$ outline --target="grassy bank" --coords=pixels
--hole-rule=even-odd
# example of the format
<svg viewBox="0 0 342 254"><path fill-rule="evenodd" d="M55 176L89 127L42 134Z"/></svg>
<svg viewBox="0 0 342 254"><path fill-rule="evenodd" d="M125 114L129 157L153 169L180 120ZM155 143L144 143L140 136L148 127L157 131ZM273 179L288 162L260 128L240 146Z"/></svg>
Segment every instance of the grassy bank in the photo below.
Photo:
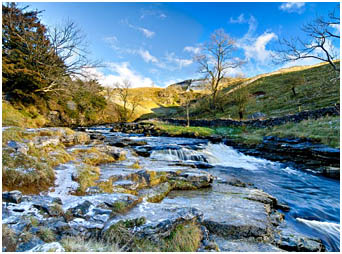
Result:
<svg viewBox="0 0 342 254"><path fill-rule="evenodd" d="M288 123L283 125L266 128L236 127L215 127L211 128L207 127L189 127L170 125L159 123L157 125L160 130L171 135L181 135L188 136L189 134L193 134L198 137L208 137L212 135L219 135L241 142L248 144L256 144L261 142L264 136L292 137L307 138L313 139L316 142L324 144L332 147L339 148L340 144L340 117L335 117L327 116L327 117L316 119L305 120L298 123Z"/></svg>

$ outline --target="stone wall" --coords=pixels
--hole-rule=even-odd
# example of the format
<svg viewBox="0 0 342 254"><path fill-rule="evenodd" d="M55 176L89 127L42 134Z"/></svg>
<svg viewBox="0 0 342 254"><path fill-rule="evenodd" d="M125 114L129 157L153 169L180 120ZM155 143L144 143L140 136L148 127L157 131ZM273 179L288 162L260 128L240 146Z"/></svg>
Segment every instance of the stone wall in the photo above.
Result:
<svg viewBox="0 0 342 254"><path fill-rule="evenodd" d="M340 116L340 104L336 104L335 106L323 108L315 110L307 111L300 112L296 114L288 115L281 117L271 118L264 120L253 120L239 121L228 119L206 120L190 120L190 125L193 126L213 127L220 126L247 126L259 128L263 128L268 127L280 125L290 122L299 122L304 120L313 119L317 119L326 116ZM186 120L176 119L167 119L163 119L159 119L171 124L176 125L186 125Z"/></svg>

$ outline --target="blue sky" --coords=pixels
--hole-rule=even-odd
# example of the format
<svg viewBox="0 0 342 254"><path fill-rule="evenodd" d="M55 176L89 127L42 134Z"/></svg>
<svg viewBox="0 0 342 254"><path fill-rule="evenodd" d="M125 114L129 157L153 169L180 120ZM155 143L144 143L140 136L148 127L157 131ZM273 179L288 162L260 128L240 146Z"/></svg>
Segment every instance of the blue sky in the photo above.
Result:
<svg viewBox="0 0 342 254"><path fill-rule="evenodd" d="M333 9L337 7L337 3L235 3L231 2L223 3L114 3L104 2L100 3L37 2L29 4L32 8L45 11L41 14L42 22L48 26L62 23L68 19L72 20L79 26L86 36L89 44L90 58L101 60L106 64L106 68L100 68L90 71L105 85L110 85L117 81L127 79L131 80L134 86L149 86L153 85L162 87L181 80L201 77L198 71L198 66L193 58L201 44L209 40L210 34L217 29L223 28L236 42L238 48L234 55L248 61L242 68L231 70L231 75L242 73L248 77L293 65L314 64L314 60L309 60L276 66L272 63L270 55L276 43L278 38L296 36L300 34L300 26L312 20L318 15L326 15ZM340 44L333 45L339 51Z"/></svg>

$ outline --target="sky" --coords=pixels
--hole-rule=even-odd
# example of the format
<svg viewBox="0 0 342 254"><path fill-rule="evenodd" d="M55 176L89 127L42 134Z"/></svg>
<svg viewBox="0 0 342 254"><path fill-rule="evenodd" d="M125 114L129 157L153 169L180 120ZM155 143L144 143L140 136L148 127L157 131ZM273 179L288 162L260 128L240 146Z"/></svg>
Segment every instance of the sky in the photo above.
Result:
<svg viewBox="0 0 342 254"><path fill-rule="evenodd" d="M305 65L318 63L311 59L283 65L275 65L272 61L272 52L279 39L283 37L289 38L301 35L300 26L311 21L320 15L327 17L329 12L335 8L339 11L338 3L322 3L316 2L306 3L294 2L260 3L256 2L196 3L154 3L68 2L27 2L31 9L43 10L40 17L44 25L51 26L61 25L69 19L75 22L85 35L90 51L89 58L99 60L104 63L104 67L88 70L105 86L111 86L116 82L121 82L126 79L130 80L134 87L156 86L163 87L182 80L200 78L199 67L193 56L198 53L200 46L209 41L211 34L217 29L222 29L234 39L236 44L236 50L233 55L247 62L241 67L230 71L231 76L243 74L246 78L260 74L295 65ZM338 42L332 45L339 53L340 46Z"/></svg>

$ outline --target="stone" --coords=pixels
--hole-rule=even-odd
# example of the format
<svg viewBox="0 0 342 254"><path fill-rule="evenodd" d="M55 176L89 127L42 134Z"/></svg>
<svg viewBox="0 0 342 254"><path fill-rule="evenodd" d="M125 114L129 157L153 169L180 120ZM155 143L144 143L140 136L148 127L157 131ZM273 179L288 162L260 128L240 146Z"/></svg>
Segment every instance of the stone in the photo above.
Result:
<svg viewBox="0 0 342 254"><path fill-rule="evenodd" d="M172 176L168 179L172 180L170 182L174 184L174 188L177 189L196 189L200 188L209 187L213 181L213 176L207 172L202 170L186 170L175 176Z"/></svg>
<svg viewBox="0 0 342 254"><path fill-rule="evenodd" d="M59 242L50 242L52 243L48 243L40 244L29 250L27 251L30 252L65 252L65 250Z"/></svg>
<svg viewBox="0 0 342 254"><path fill-rule="evenodd" d="M73 101L67 101L66 105L69 110L75 111L77 108L77 104Z"/></svg>
<svg viewBox="0 0 342 254"><path fill-rule="evenodd" d="M143 197L144 199L145 197L148 202L160 202L172 189L172 187L170 183L166 182L165 183L161 183L160 185L147 189L142 189L144 190L139 191L139 196Z"/></svg>
<svg viewBox="0 0 342 254"><path fill-rule="evenodd" d="M323 175L333 178L338 179L340 179L340 168L336 167L326 166L328 167L324 167L322 171Z"/></svg>
<svg viewBox="0 0 342 254"><path fill-rule="evenodd" d="M249 189L223 184L215 184L212 189L196 190L184 192L185 191L172 191L167 198L163 199L162 204L171 205L174 207L193 207L199 209L203 212L203 224L210 232L229 239L238 239L251 237L256 238L267 238L270 234L272 227L270 220L270 210L269 205L262 203L262 199L251 200L246 198L251 197L253 192Z"/></svg>
<svg viewBox="0 0 342 254"><path fill-rule="evenodd" d="M70 211L74 217L78 217L82 218L89 212L90 206L93 204L87 200L84 200L84 201L78 204L74 207L69 208L68 211Z"/></svg>
<svg viewBox="0 0 342 254"><path fill-rule="evenodd" d="M130 229L132 233L137 237L143 239L148 239L152 241L157 242L162 238L164 238L170 235L172 231L177 225L192 222L190 221L198 222L202 222L202 214L200 210L195 208L182 208L162 207L154 203L147 203L142 203L137 206L124 215L120 215L113 218L106 222L103 229L101 234L105 235L111 231L113 227L119 223L127 221L135 220L141 218L146 222L139 226Z"/></svg>
<svg viewBox="0 0 342 254"><path fill-rule="evenodd" d="M308 252L320 252L325 251L325 247L320 239L308 237L299 233L298 233L291 229L287 227L285 227L277 234L275 235L274 240L275 243L278 247L287 251Z"/></svg>
<svg viewBox="0 0 342 254"><path fill-rule="evenodd" d="M37 136L39 137L35 137L33 140L35 147L40 148L42 148L48 146L55 146L59 145L60 141L59 137L57 136Z"/></svg>
<svg viewBox="0 0 342 254"><path fill-rule="evenodd" d="M228 240L222 237L217 236L213 234L213 238L221 251L224 252L252 252L250 251L257 252L281 252L285 251L281 249L268 243L259 242L252 240L244 239L232 240Z"/></svg>
<svg viewBox="0 0 342 254"><path fill-rule="evenodd" d="M27 153L29 150L29 148L27 144L15 141L8 141L7 146L12 147L10 148L15 149L16 152L21 153L25 155L27 155Z"/></svg>
<svg viewBox="0 0 342 254"><path fill-rule="evenodd" d="M33 238L26 242L21 243L17 246L16 251L17 252L24 252L28 251L31 252L34 247L39 246L44 244L46 243L39 238L35 236Z"/></svg>
<svg viewBox="0 0 342 254"><path fill-rule="evenodd" d="M20 191L16 190L8 192L3 192L2 194L2 198L3 202L7 202L14 203L18 204L19 203L22 201L22 193Z"/></svg>
<svg viewBox="0 0 342 254"><path fill-rule="evenodd" d="M285 212L286 212L290 211L290 207L288 205L281 203L277 203L275 207L277 209L279 209Z"/></svg>
<svg viewBox="0 0 342 254"><path fill-rule="evenodd" d="M263 119L267 117L267 115L261 112L257 112L252 114L251 114L247 116L248 121L249 120L262 119Z"/></svg>

